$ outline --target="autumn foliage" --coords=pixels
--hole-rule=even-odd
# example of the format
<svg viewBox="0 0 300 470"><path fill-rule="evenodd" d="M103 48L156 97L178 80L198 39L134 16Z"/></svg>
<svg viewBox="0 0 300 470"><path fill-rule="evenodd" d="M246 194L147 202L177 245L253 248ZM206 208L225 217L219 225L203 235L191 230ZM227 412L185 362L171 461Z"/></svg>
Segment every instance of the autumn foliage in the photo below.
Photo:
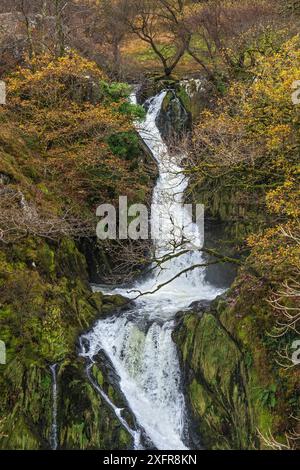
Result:
<svg viewBox="0 0 300 470"><path fill-rule="evenodd" d="M96 204L102 202L113 201L121 194L127 194L129 199L136 200L139 196L144 197L148 191L148 175L143 161L138 159L142 154L139 142L133 127L133 119L143 116L141 108L128 104L129 86L121 84L110 84L105 75L94 62L88 61L73 51L68 55L58 58L48 55L39 56L27 62L26 66L20 68L8 78L8 107L1 109L2 129L2 140L11 142L11 132L20 137L19 154L25 145L30 142L27 158L21 158L16 149L16 166L26 166L30 179L23 179L23 190L31 205L45 210L43 218L57 220L50 217L50 212L65 219L65 211L71 212L74 224L80 226L76 217L81 217L83 221L94 218ZM12 176L7 159L3 157L1 166L5 173ZM57 195L61 196L61 207L57 207Z"/></svg>

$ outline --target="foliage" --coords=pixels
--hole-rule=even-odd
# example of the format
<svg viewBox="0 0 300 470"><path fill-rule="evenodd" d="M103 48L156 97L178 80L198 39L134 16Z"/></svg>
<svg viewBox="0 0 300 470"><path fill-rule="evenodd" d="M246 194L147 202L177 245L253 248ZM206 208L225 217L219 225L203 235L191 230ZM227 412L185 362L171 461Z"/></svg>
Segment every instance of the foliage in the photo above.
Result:
<svg viewBox="0 0 300 470"><path fill-rule="evenodd" d="M292 84L300 74L299 64L298 35L285 44L279 52L262 58L253 72L256 78L252 83L238 81L234 82L225 97L220 99L216 110L204 112L195 130L191 155L193 165L187 170L192 176L194 185L198 187L205 185L218 186L217 191L230 191L234 187L236 200L243 191L244 204L249 207L251 200L256 202L258 208L267 208L271 217L291 218L297 218L299 214L299 174L298 159L300 144L298 135L299 121L298 105L293 105L291 97Z"/></svg>
<svg viewBox="0 0 300 470"><path fill-rule="evenodd" d="M292 102L293 84L300 76L300 41L298 35L287 41L277 50L260 57L256 66L251 69L252 80L234 79L225 95L217 101L215 109L204 112L194 130L193 140L187 172L192 177L192 190L200 202L204 201L210 214L231 223L233 236L239 247L244 249L244 262L229 297L228 303L222 315L223 324L238 340L247 355L251 354L252 362L248 365L251 383L255 384L256 390L258 429L263 435L271 430L276 439L283 439L285 431L292 436L296 425L291 416L298 416L298 401L299 367L291 362L291 345L299 334L300 235L299 226L300 189L299 166L300 143L299 136L299 105ZM268 416L267 420L263 419L264 412Z"/></svg>
<svg viewBox="0 0 300 470"><path fill-rule="evenodd" d="M112 101L117 101L123 98L127 98L130 94L131 90L130 86L126 83L112 82L114 83L108 83L105 81L101 81L100 84L104 94L107 96L109 96Z"/></svg>
<svg viewBox="0 0 300 470"><path fill-rule="evenodd" d="M107 82L105 76L96 64L81 57L72 50L69 55L56 59L47 54L33 59L8 78L8 107L1 109L1 118L5 124L1 127L0 136L8 152L13 152L13 162L9 155L3 155L1 164L4 173L13 174L23 181L21 189L29 205L36 206L39 198L40 209L45 210L44 219L64 218L65 207L73 200L72 215L68 212L76 226L80 219L85 222L91 218L90 210L98 203L116 198L129 188L128 197L134 199L136 193L143 192L149 194L148 176L146 168L140 159L134 175L131 170L131 164L123 156L131 155L131 159L136 159L143 153L133 130L133 119L140 119L145 115L141 107L128 103L130 89L127 85ZM110 143L115 136L130 136L119 138L117 151L112 153ZM18 136L12 149L12 134ZM38 200L35 189L33 182L38 185ZM54 226L58 227L62 223L57 220ZM40 234L44 231L36 230ZM34 200L32 205L30 199Z"/></svg>
<svg viewBox="0 0 300 470"><path fill-rule="evenodd" d="M265 389L259 389L256 391L258 400L262 403L263 407L265 405L273 409L276 405L276 392L277 388L275 384L271 384L269 388Z"/></svg>
<svg viewBox="0 0 300 470"><path fill-rule="evenodd" d="M0 339L6 343L7 365L1 367L0 427L1 445L10 448L33 448L46 447L51 425L51 385L49 364L58 363L62 369L71 361L74 365L75 343L80 332L88 327L102 311L109 312L115 305L115 298L110 298L107 306L100 293L92 294L88 281L88 271L85 258L78 248L78 239L94 236L96 227L95 206L102 202L113 202L126 193L132 201L146 200L151 190L149 171L143 159L143 153L133 126L133 120L143 116L141 108L127 103L130 88L121 84L109 84L105 75L95 63L81 57L75 51L71 51L59 59L48 54L33 57L7 78L8 92L7 106L0 108ZM87 419L75 410L77 398L68 390L64 404L75 414L73 430L67 411L64 421L66 441L89 447L97 444L83 437ZM101 446L110 434L98 428L99 400L96 394L90 406L87 401L86 414L96 412L96 419L91 418L87 434ZM106 420L103 429L117 425L109 412L100 410ZM79 392L80 397L93 394L92 390L84 391L85 381L81 376L82 388Z"/></svg>
<svg viewBox="0 0 300 470"><path fill-rule="evenodd" d="M136 158L139 154L139 140L136 134L131 132L125 132L112 135L107 140L111 150L114 154L120 157L127 159L127 160Z"/></svg>

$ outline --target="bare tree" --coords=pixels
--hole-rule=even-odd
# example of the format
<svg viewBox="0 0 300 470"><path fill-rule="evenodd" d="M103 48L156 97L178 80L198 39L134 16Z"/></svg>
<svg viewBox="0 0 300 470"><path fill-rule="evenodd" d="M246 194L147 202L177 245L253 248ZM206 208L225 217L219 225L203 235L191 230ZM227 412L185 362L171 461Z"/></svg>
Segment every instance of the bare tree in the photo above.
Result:
<svg viewBox="0 0 300 470"><path fill-rule="evenodd" d="M26 201L22 192L5 186L0 189L0 243L8 244L29 236L37 236L53 240L59 239L63 236L70 236L75 238L79 238L85 236L93 236L94 232L94 225L92 220L84 220L72 214L71 210L67 211L59 217L50 213L40 212L34 204Z"/></svg>
<svg viewBox="0 0 300 470"><path fill-rule="evenodd" d="M276 7L270 1L246 0L239 1L209 0L205 2L197 2L190 10L190 14L185 22L186 28L190 31L193 36L194 40L189 43L188 48L188 52L206 73L213 80L220 63L226 66L229 70L236 69L243 69L248 64L253 67L257 52L261 52L259 49L259 38L276 16Z"/></svg>
<svg viewBox="0 0 300 470"><path fill-rule="evenodd" d="M20 0L20 9L24 19L26 33L27 39L27 46L29 58L32 59L34 52L33 40L32 35L33 27L32 22L30 18L30 3L26 0Z"/></svg>
<svg viewBox="0 0 300 470"><path fill-rule="evenodd" d="M284 434L285 438L285 442L280 442L276 440L269 428L268 433L264 434L257 428L257 432L265 446L273 450L295 450L299 448L300 436L300 432L293 430L290 432L285 432Z"/></svg>
<svg viewBox="0 0 300 470"><path fill-rule="evenodd" d="M131 15L131 4L126 0L103 0L99 3L97 3L93 10L93 17L90 22L88 29L88 33L90 33L92 41L96 42L104 56L107 57L106 66L118 79L121 75L122 62L121 57L121 47L126 35L130 31L126 20Z"/></svg>
<svg viewBox="0 0 300 470"><path fill-rule="evenodd" d="M72 6L78 3L72 0L12 0L10 7L10 12L17 12L22 15L22 21L24 28L24 34L26 38L27 52L30 59L35 54L47 49L55 51L57 56L62 56L65 52L69 27L69 23L72 18Z"/></svg>
<svg viewBox="0 0 300 470"><path fill-rule="evenodd" d="M69 4L69 0L54 0L53 2L54 6L54 10L56 30L56 54L59 56L63 56L65 52L66 46L66 28L65 15L66 9Z"/></svg>
<svg viewBox="0 0 300 470"><path fill-rule="evenodd" d="M163 66L165 76L170 76L186 51L191 35L184 25L185 0L142 0L130 1L131 6L130 10L131 14L126 19L132 33L136 35L143 41L149 44ZM161 36L164 35L164 44L161 43Z"/></svg>

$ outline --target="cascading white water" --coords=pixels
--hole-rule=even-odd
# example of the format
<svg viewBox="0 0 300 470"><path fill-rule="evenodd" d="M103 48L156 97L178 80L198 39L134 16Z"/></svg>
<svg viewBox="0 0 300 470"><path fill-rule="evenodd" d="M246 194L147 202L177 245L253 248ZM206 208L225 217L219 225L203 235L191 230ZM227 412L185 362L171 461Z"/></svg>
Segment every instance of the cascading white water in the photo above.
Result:
<svg viewBox="0 0 300 470"><path fill-rule="evenodd" d="M56 363L52 365L51 364L50 369L52 377L52 415L51 436L51 449L53 450L57 450L58 446L58 442L57 433L58 429L57 424L57 397L58 393L57 380L57 365Z"/></svg>
<svg viewBox="0 0 300 470"><path fill-rule="evenodd" d="M157 290L158 286L173 278L186 268L204 263L201 252L196 250L165 261L162 266L154 268L151 275L145 280L138 281L132 289L115 289L112 293L119 293L132 298L136 297L136 291L153 293L144 295L135 300L131 309L117 316L98 321L93 330L83 337L89 345L88 350L83 349L81 354L92 359L101 349L109 357L120 379L120 386L136 419L156 448L164 450L186 449L186 413L178 355L171 336L174 328L174 315L194 301L215 298L221 291L204 282L204 268L198 268L178 277ZM160 217L164 220L161 239L155 241L155 257L160 258L169 253L172 247L172 254L179 253L182 248L180 244L182 221L188 226L188 231L192 235L194 244L202 246L203 242L198 228L183 205L184 194L189 180L183 176L181 164L182 156L171 157L156 124L156 119L161 108L166 92L162 92L150 100L147 115L142 127L137 124L138 132L151 151L158 165L159 175L153 194L153 208L159 206ZM157 224L157 211L153 210L151 216L151 225Z"/></svg>

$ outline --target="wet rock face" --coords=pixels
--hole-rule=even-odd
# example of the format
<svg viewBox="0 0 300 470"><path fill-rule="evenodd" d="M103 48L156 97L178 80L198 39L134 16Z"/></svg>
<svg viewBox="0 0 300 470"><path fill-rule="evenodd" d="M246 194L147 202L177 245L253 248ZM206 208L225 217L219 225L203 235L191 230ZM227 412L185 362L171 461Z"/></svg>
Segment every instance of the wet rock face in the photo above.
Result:
<svg viewBox="0 0 300 470"><path fill-rule="evenodd" d="M182 101L187 110L191 113L192 119L194 121L198 118L200 114L206 106L209 106L209 102L213 92L212 85L203 77L196 79L186 79L182 80L179 84L177 93Z"/></svg>
<svg viewBox="0 0 300 470"><path fill-rule="evenodd" d="M157 120L157 124L163 138L168 140L183 134L188 131L191 127L192 122L191 115L186 109L180 99L177 95L175 90L169 90L164 100L162 108Z"/></svg>
<svg viewBox="0 0 300 470"><path fill-rule="evenodd" d="M229 233L227 224L212 218L206 213L205 222L205 227L204 248L214 250L226 256L234 258L238 258L239 254ZM219 263L215 264L207 265L205 272L205 281L212 284L218 288L227 289L232 285L237 275L237 265L228 263ZM214 257L206 253L203 254L205 261L209 262L214 261Z"/></svg>
<svg viewBox="0 0 300 470"><path fill-rule="evenodd" d="M178 346L185 378L186 394L192 418L194 435L203 442L204 447L210 449L254 449L255 441L251 409L248 400L248 393L247 370L242 353L238 345L224 327L213 311L213 306L200 315L195 312L189 312L181 320L174 333L174 339Z"/></svg>
<svg viewBox="0 0 300 470"><path fill-rule="evenodd" d="M197 79L189 79L180 81L161 81L157 86L159 91L164 89L168 90L161 109L157 122L159 128L163 137L167 140L175 136L177 137L192 129L192 122L197 119L202 111L209 103L211 92L211 85L203 78Z"/></svg>
<svg viewBox="0 0 300 470"><path fill-rule="evenodd" d="M126 449L130 447L131 443L131 436L123 429L118 420L112 411L107 405L94 387L88 380L85 372L85 368L82 361L77 360L72 364L67 364L62 370L59 380L60 387L58 424L59 426L59 440L60 448L69 450L78 449L92 450L101 449ZM117 401L118 396L117 393L109 383L96 364L93 369L93 377L97 384L105 389L110 398Z"/></svg>

